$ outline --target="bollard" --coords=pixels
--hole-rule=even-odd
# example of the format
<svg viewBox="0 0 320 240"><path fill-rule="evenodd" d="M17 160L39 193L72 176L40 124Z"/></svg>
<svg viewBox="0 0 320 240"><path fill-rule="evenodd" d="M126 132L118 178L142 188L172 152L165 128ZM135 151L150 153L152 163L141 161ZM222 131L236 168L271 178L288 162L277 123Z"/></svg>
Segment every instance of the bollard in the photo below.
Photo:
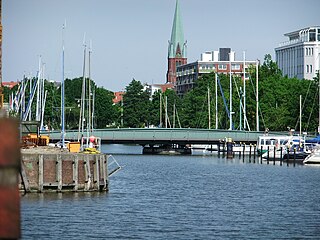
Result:
<svg viewBox="0 0 320 240"><path fill-rule="evenodd" d="M275 165L276 153L276 147L274 145L274 152L273 161L273 165Z"/></svg>
<svg viewBox="0 0 320 240"><path fill-rule="evenodd" d="M20 239L21 235L20 224L20 199L18 185L18 178L20 170L20 163L21 159L20 154L20 147L18 122L8 118L0 118L0 239Z"/></svg>
<svg viewBox="0 0 320 240"><path fill-rule="evenodd" d="M227 158L233 158L233 145L232 138L227 138L227 144L226 142L227 146Z"/></svg>
<svg viewBox="0 0 320 240"><path fill-rule="evenodd" d="M244 163L245 152L246 144L244 142L243 147L243 161Z"/></svg>

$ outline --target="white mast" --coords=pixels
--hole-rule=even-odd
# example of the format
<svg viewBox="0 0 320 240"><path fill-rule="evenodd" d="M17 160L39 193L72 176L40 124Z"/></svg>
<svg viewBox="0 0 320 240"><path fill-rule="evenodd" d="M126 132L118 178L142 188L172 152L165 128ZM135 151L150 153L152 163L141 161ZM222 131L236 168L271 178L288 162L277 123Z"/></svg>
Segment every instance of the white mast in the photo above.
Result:
<svg viewBox="0 0 320 240"><path fill-rule="evenodd" d="M162 129L163 125L162 127L162 94L160 91L160 112L159 116L160 114L160 118L159 121L160 119L159 125Z"/></svg>
<svg viewBox="0 0 320 240"><path fill-rule="evenodd" d="M256 131L260 131L259 128L259 96L258 81L258 66L259 62L260 61L256 60Z"/></svg>
<svg viewBox="0 0 320 240"><path fill-rule="evenodd" d="M168 126L168 121L167 106L167 96L165 96L165 128L169 127Z"/></svg>
<svg viewBox="0 0 320 240"><path fill-rule="evenodd" d="M229 96L230 100L229 98L230 103L229 110L229 116L230 114L229 118L230 122L229 130L232 130L232 83L231 68L231 52L230 50L229 57L229 73L230 77L229 82L230 91Z"/></svg>
<svg viewBox="0 0 320 240"><path fill-rule="evenodd" d="M88 130L90 134L89 134L90 136L92 132L91 121L91 93L91 74L90 70L91 70L90 59L92 51L92 43L90 39L89 51L88 62L88 72L89 76L88 83Z"/></svg>
<svg viewBox="0 0 320 240"><path fill-rule="evenodd" d="M246 76L245 67L245 51L243 51L243 127L245 131L246 127L246 79L245 74Z"/></svg>
<svg viewBox="0 0 320 240"><path fill-rule="evenodd" d="M217 73L215 73L215 129L218 129L218 102L217 87Z"/></svg>
<svg viewBox="0 0 320 240"><path fill-rule="evenodd" d="M301 129L302 125L302 105L301 107L302 103L302 95L300 95L299 98L299 110L300 108L299 114L300 112L299 116L299 120L300 118L299 123L299 136L303 136L300 134L302 133Z"/></svg>
<svg viewBox="0 0 320 240"><path fill-rule="evenodd" d="M176 102L174 99L173 112L173 128L175 128L175 119L176 105L175 107Z"/></svg>
<svg viewBox="0 0 320 240"><path fill-rule="evenodd" d="M36 121L40 121L40 111L39 111L41 107L40 106L41 102L40 104L40 87L41 71L41 63L42 65L41 58L41 54L39 57L39 65L37 79L37 93L36 110Z"/></svg>
<svg viewBox="0 0 320 240"><path fill-rule="evenodd" d="M62 71L61 88L61 138L62 146L64 149L65 145L65 104L64 100L65 96L64 81L64 33L66 22L63 26L62 39Z"/></svg>
<svg viewBox="0 0 320 240"><path fill-rule="evenodd" d="M210 101L210 90L208 85L208 129L211 129L211 116Z"/></svg>

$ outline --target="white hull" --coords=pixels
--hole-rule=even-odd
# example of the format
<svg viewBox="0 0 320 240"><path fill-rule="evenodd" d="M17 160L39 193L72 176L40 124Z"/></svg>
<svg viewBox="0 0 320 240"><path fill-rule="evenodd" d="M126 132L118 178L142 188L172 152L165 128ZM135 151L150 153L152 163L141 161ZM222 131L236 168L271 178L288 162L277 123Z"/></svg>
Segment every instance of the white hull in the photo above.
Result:
<svg viewBox="0 0 320 240"><path fill-rule="evenodd" d="M317 151L316 151L309 155L303 162L305 164L320 164L320 154L319 150Z"/></svg>

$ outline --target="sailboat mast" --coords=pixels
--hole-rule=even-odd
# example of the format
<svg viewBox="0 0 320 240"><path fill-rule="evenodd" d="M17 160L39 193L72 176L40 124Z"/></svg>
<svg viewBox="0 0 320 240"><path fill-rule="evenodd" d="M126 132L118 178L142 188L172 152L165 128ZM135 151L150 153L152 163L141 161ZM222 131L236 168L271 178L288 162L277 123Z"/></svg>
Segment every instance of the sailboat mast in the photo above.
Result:
<svg viewBox="0 0 320 240"><path fill-rule="evenodd" d="M37 77L37 95L36 108L35 112L36 110L36 121L39 121L40 119L39 109L41 108L40 105L40 88L41 72L41 54L39 57L39 65Z"/></svg>
<svg viewBox="0 0 320 240"><path fill-rule="evenodd" d="M300 118L299 123L299 136L303 136L301 135L302 131L301 132L302 124L302 95L300 95L299 98L299 110L300 108L299 115L299 120Z"/></svg>
<svg viewBox="0 0 320 240"><path fill-rule="evenodd" d="M243 51L243 127L245 131L246 128L246 79L245 62L245 51Z"/></svg>
<svg viewBox="0 0 320 240"><path fill-rule="evenodd" d="M159 124L161 128L162 126L162 94L160 91L160 111L159 116L160 114Z"/></svg>
<svg viewBox="0 0 320 240"><path fill-rule="evenodd" d="M65 23L63 26L62 49L62 72L61 89L61 136L62 146L65 147L65 104L64 100L65 96L64 76L64 41L64 37Z"/></svg>
<svg viewBox="0 0 320 240"><path fill-rule="evenodd" d="M85 105L85 93L86 85L85 76L85 72L86 52L86 44L84 44L84 54L83 71L83 76L82 89L81 100L80 113L79 124L79 128L78 141L83 137L84 129L85 111L84 113Z"/></svg>
<svg viewBox="0 0 320 240"><path fill-rule="evenodd" d="M90 62L91 58L90 60L92 50L91 47L91 40L90 42L89 48L88 65L88 73L89 77L88 82L88 128L89 134L90 136L92 132L91 123L91 81Z"/></svg>
<svg viewBox="0 0 320 240"><path fill-rule="evenodd" d="M175 128L175 120L176 106L176 100L174 100L173 111L173 128Z"/></svg>
<svg viewBox="0 0 320 240"><path fill-rule="evenodd" d="M230 91L229 94L229 106L230 104L229 108L230 112L229 113L229 119L230 123L229 130L232 130L232 78L231 73L232 75L231 69L232 65L231 67L231 51L229 54L229 79L230 77L229 82Z"/></svg>
<svg viewBox="0 0 320 240"><path fill-rule="evenodd" d="M259 74L258 73L258 69L259 71L258 66L259 62L260 61L256 60L256 131L260 131L259 128L259 96L258 81Z"/></svg>
<svg viewBox="0 0 320 240"><path fill-rule="evenodd" d="M211 129L211 116L210 101L210 89L208 85L208 129Z"/></svg>
<svg viewBox="0 0 320 240"><path fill-rule="evenodd" d="M217 86L218 82L217 84L217 73L215 73L215 129L218 129L218 92L217 88L218 90Z"/></svg>

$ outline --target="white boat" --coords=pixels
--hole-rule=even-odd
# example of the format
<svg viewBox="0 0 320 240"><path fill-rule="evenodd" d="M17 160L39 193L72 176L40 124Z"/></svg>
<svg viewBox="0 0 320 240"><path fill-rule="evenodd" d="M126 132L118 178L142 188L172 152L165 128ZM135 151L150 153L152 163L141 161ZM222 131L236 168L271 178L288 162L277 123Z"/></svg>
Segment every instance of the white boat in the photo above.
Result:
<svg viewBox="0 0 320 240"><path fill-rule="evenodd" d="M319 148L315 150L312 153L306 157L303 162L305 164L320 164L320 148Z"/></svg>
<svg viewBox="0 0 320 240"><path fill-rule="evenodd" d="M284 135L262 135L264 136L259 136L257 145L257 149L258 153L262 155L268 151L269 149L269 154L270 156L270 151L272 151L275 149L273 148L280 149L282 145L283 148L285 144L292 136ZM271 156L273 156L272 154Z"/></svg>

